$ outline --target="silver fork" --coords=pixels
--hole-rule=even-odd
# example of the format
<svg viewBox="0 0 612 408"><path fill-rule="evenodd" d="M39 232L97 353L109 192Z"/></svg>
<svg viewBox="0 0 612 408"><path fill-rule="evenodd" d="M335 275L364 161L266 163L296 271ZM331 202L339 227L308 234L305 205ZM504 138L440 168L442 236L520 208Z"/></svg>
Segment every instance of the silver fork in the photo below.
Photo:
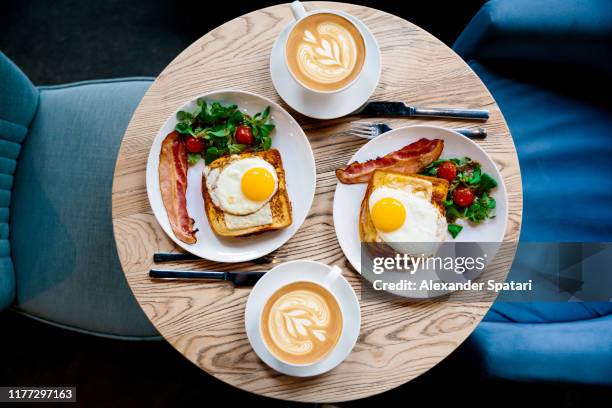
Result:
<svg viewBox="0 0 612 408"><path fill-rule="evenodd" d="M353 121L351 123L351 133L356 136L363 138L372 139L393 129L385 123L379 122ZM486 130L483 127L478 129L451 129L469 138L476 139L482 139L486 138L487 134Z"/></svg>

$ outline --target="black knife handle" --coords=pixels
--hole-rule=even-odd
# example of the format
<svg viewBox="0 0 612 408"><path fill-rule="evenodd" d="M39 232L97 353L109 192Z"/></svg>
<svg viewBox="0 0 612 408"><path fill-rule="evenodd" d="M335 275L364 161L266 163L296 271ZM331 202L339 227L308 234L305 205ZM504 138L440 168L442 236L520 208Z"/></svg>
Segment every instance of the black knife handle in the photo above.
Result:
<svg viewBox="0 0 612 408"><path fill-rule="evenodd" d="M179 252L162 252L158 253L154 253L153 260L156 263L197 260L203 260L202 258L187 252L183 253ZM262 256L264 257L257 258L252 261L257 264L267 264L271 262L271 258L268 256Z"/></svg>
<svg viewBox="0 0 612 408"><path fill-rule="evenodd" d="M161 279L205 279L228 280L228 275L226 272L210 271L190 271L168 270L151 269L148 275L152 278Z"/></svg>
<svg viewBox="0 0 612 408"><path fill-rule="evenodd" d="M471 139L484 139L487 137L487 133L485 129L483 128L480 128L476 129L451 129Z"/></svg>
<svg viewBox="0 0 612 408"><path fill-rule="evenodd" d="M155 263L166 262L180 261L191 260L195 260L202 259L195 255L188 253L173 252L171 253L154 253L153 259Z"/></svg>
<svg viewBox="0 0 612 408"><path fill-rule="evenodd" d="M453 118L478 120L485 121L489 119L489 110L471 109L438 108L427 108L411 107L411 116L428 117Z"/></svg>

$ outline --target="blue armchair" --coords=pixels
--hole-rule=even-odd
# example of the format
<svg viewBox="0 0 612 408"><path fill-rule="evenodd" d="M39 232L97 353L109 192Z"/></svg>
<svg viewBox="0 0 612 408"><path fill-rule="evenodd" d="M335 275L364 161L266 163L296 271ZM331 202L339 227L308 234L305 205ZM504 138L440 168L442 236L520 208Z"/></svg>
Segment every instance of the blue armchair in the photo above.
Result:
<svg viewBox="0 0 612 408"><path fill-rule="evenodd" d="M8 307L36 319L62 327L103 336L128 339L158 339L158 335L131 294L121 270L113 237L111 219L111 191L114 166L121 139L133 112L152 81L148 78L134 78L100 81L90 81L58 86L35 87L28 79L4 54L0 54L0 310Z"/></svg>
<svg viewBox="0 0 612 408"><path fill-rule="evenodd" d="M454 44L454 50L464 58L488 87L504 114L514 139L521 167L524 193L524 210L521 240L543 242L612 242L612 179L612 113L607 92L612 68L612 2L605 0L492 0L484 5ZM477 355L484 372L492 377L529 381L562 381L612 385L612 303L508 303L497 302L466 343L466 348ZM537 269L540 258L519 253L512 268ZM602 273L609 273L609 266L602 264Z"/></svg>

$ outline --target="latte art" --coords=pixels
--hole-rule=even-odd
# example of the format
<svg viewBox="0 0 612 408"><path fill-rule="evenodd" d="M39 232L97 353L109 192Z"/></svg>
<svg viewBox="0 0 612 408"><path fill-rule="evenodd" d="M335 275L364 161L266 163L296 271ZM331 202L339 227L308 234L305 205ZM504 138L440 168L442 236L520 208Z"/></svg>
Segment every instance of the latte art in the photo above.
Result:
<svg viewBox="0 0 612 408"><path fill-rule="evenodd" d="M271 334L273 341L288 353L299 355L307 354L313 350L315 341L325 342L327 338L327 327L329 323L329 312L324 300L317 294L304 290L296 290L281 297L272 308L270 318L272 327Z"/></svg>
<svg viewBox="0 0 612 408"><path fill-rule="evenodd" d="M314 33L309 30L304 30L303 43L297 48L297 62L302 73L315 81L323 83L331 83L338 82L346 78L352 72L355 67L356 61L356 45L354 40L345 28L333 23L322 23L317 28L317 32Z"/></svg>
<svg viewBox="0 0 612 408"><path fill-rule="evenodd" d="M342 315L336 300L327 290L316 284L309 282L297 282L279 289L267 302L262 315L261 327L263 337L271 352L283 361L296 364L307 364L317 361L333 349L339 338L342 327Z"/></svg>
<svg viewBox="0 0 612 408"><path fill-rule="evenodd" d="M330 13L319 13L307 17L299 22L290 33L286 48L288 66L296 78L306 86L313 89L323 91L332 91L343 87L354 80L362 68L365 56L365 45L362 36L353 24L344 18Z"/></svg>

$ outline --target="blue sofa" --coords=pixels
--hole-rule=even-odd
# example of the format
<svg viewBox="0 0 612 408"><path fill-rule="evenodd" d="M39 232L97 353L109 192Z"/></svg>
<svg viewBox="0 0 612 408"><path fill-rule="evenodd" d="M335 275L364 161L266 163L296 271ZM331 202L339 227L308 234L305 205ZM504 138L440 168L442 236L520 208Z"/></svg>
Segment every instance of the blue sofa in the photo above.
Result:
<svg viewBox="0 0 612 408"><path fill-rule="evenodd" d="M4 54L0 53L0 309L11 306L14 310L41 321L82 332L121 339L159 339L158 334L136 302L121 271L113 236L111 218L111 194L114 166L122 136L137 105L152 82L151 78L134 78L100 81L90 81L56 86L36 87Z"/></svg>
<svg viewBox="0 0 612 408"><path fill-rule="evenodd" d="M608 92L612 70L612 3L608 0L492 0L485 4L457 39L453 49L465 59L490 90L502 111L511 131L520 161L524 195L524 209L521 242L612 242L612 111ZM477 357L484 373L493 377L516 380L612 384L612 302L566 303L540 302L497 302L467 342L465 348ZM512 268L538 269L539 255L519 253ZM602 265L602 273L610 273L610 265Z"/></svg>

